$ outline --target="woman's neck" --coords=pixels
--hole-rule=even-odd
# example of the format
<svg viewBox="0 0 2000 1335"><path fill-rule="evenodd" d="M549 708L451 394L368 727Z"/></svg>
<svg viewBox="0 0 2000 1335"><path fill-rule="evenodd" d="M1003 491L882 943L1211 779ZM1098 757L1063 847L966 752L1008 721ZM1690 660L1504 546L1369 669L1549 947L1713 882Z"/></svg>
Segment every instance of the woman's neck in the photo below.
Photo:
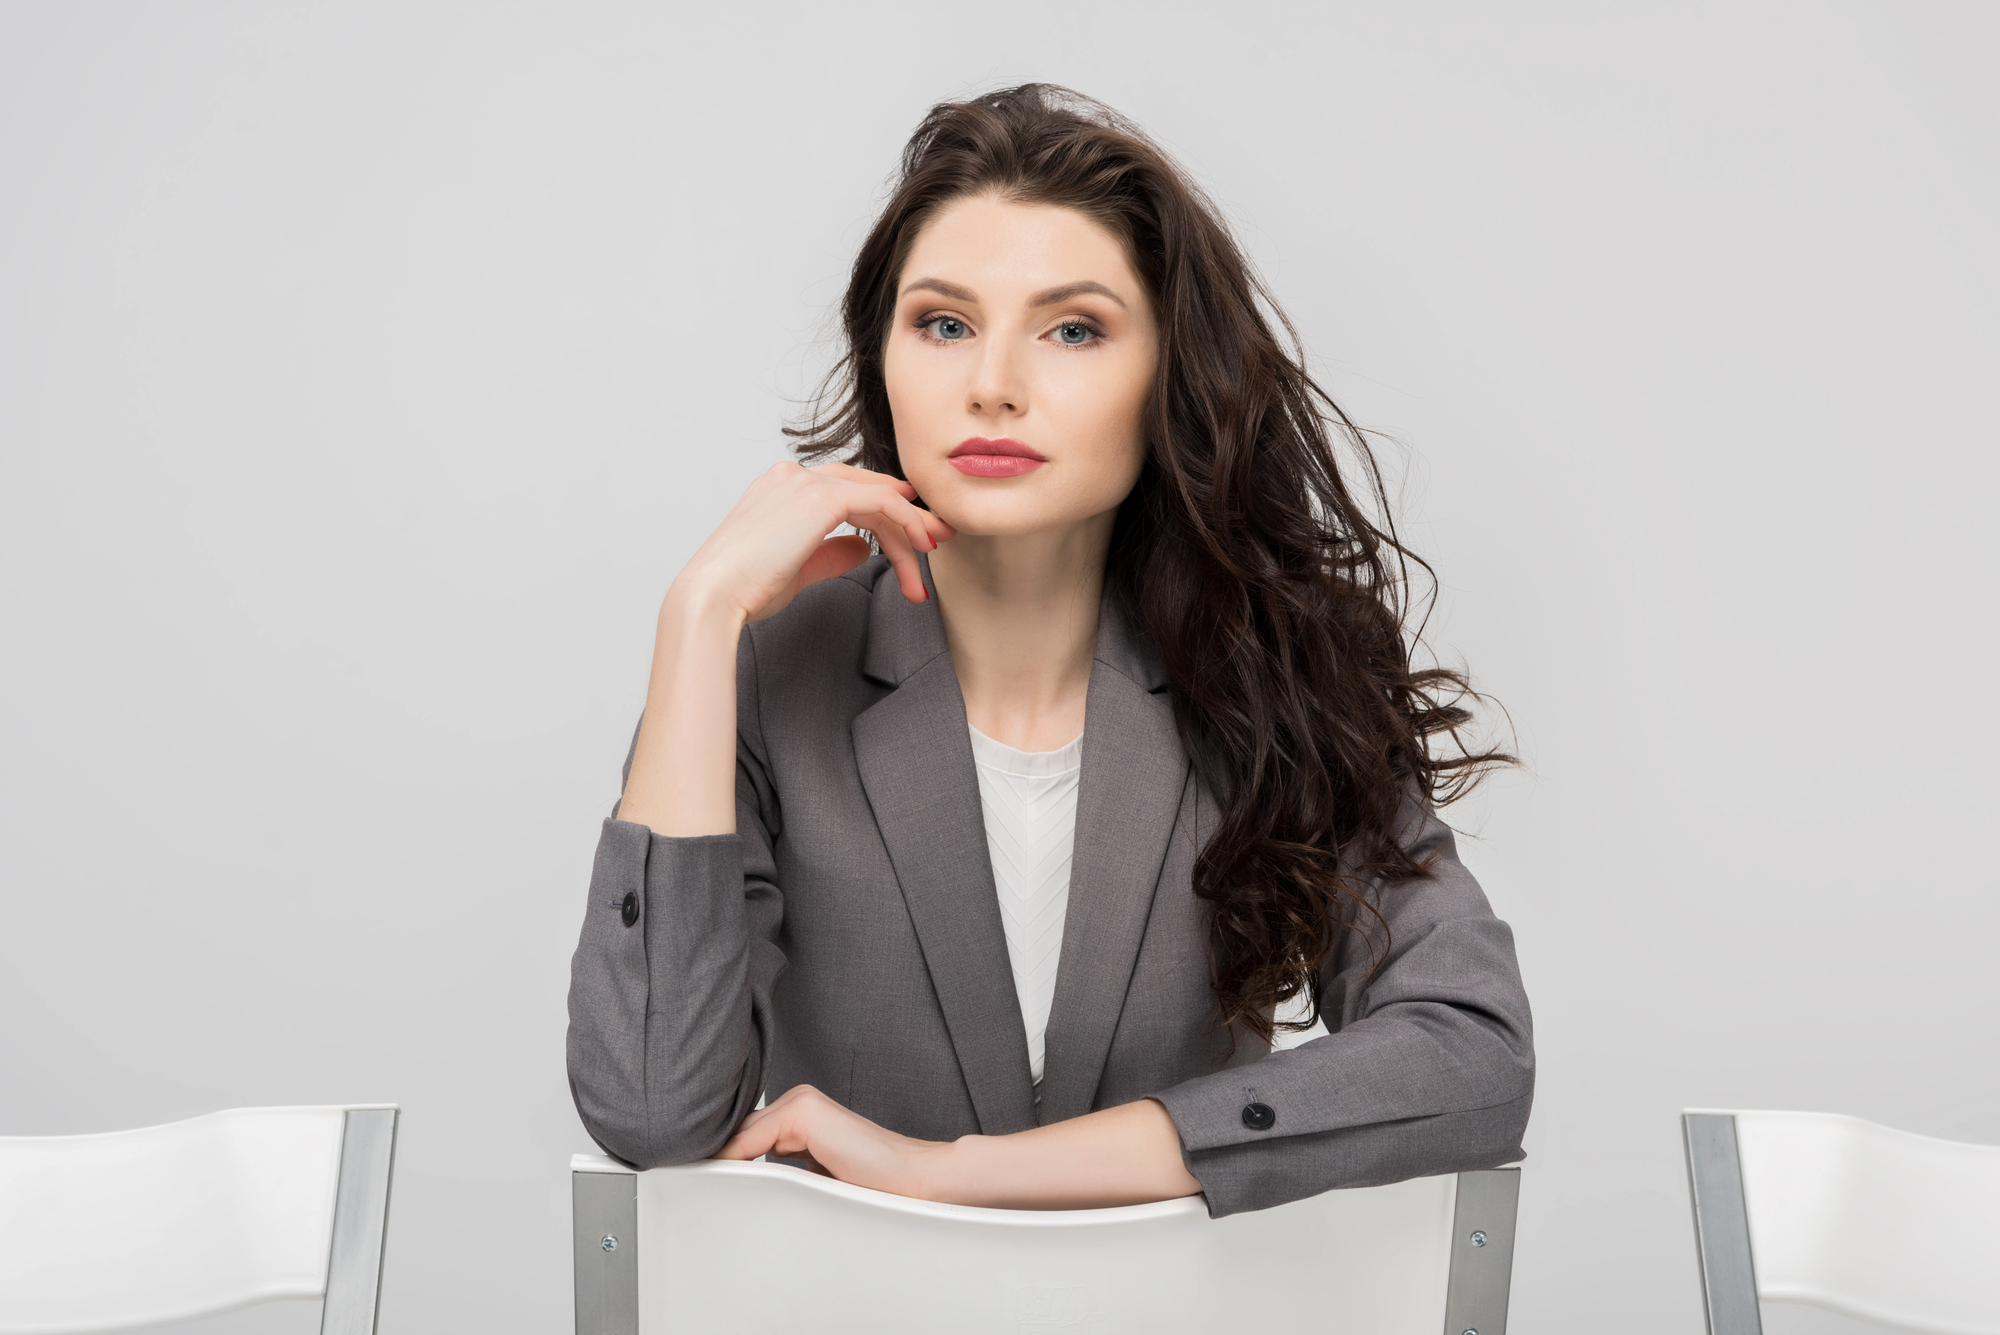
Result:
<svg viewBox="0 0 2000 1335"><path fill-rule="evenodd" d="M928 557L948 643L972 727L1007 745L1028 751L1055 750L1082 731L1114 511L1059 530L1016 536L959 535Z"/></svg>

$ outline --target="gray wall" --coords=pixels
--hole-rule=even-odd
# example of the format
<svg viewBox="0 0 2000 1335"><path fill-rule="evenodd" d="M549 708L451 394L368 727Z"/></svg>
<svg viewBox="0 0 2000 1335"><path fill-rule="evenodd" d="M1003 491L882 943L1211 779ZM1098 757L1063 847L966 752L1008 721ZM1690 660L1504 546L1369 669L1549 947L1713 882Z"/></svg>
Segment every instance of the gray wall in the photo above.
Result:
<svg viewBox="0 0 2000 1335"><path fill-rule="evenodd" d="M0 1132L70 1133L158 1122L229 1105L391 1099L406 1107L383 1329L536 1332L567 1328L566 1155L585 1147L561 1073L562 993L591 847L642 692L654 605L681 559L780 444L775 428L824 363L830 304L903 135L933 98L1037 76L1072 83L1138 116L1224 201L1342 402L1394 439L1409 534L1445 580L1434 637L1510 709L1532 767L1461 810L1470 860L1519 934L1544 1063L1522 1202L1518 1329L1647 1333L1700 1328L1675 1116L1684 1105L1830 1108L1945 1137L2000 1142L1992 866L1994 570L1998 11L1987 5L467 5L47 4L0 9L0 897Z"/></svg>

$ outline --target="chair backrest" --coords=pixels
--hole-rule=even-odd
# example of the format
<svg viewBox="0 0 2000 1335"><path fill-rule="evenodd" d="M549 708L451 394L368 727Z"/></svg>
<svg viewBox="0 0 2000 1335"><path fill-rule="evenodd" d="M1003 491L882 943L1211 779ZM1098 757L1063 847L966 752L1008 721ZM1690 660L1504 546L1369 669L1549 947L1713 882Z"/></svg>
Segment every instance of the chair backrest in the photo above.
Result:
<svg viewBox="0 0 2000 1335"><path fill-rule="evenodd" d="M801 1329L821 1335L936 1335L1099 1335L1144 1330L1153 1335L1259 1327L1377 1335L1504 1335L1519 1174L1514 1168L1419 1179L1382 1187L1337 1191L1272 1209L1210 1220L1200 1198L1113 1209L1070 1211L995 1210L923 1202L856 1187L784 1165L713 1161L636 1173L600 1156L579 1156L572 1162L578 1335L656 1335L701 1330Z"/></svg>
<svg viewBox="0 0 2000 1335"><path fill-rule="evenodd" d="M271 1299L323 1297L323 1335L373 1335L398 1111L393 1105L233 1109L161 1126L94 1135L0 1138L0 1335L40 1335L121 1329L217 1313Z"/></svg>
<svg viewBox="0 0 2000 1335"><path fill-rule="evenodd" d="M1758 1300L1812 1304L1859 1320L1938 1335L2000 1335L2000 1265L1993 1257L2000 1234L2000 1147L1958 1143L1908 1133L1851 1117L1823 1113L1689 1110L1682 1121L1706 1305L1711 1335L1762 1335Z"/></svg>

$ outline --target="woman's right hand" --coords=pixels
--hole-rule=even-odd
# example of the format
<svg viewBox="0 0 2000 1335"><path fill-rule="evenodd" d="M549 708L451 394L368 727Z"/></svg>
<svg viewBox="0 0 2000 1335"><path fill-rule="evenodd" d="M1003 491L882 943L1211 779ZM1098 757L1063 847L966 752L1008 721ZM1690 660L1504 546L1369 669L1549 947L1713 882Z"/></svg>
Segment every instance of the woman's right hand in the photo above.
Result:
<svg viewBox="0 0 2000 1335"><path fill-rule="evenodd" d="M807 586L853 569L871 554L867 539L856 535L827 536L842 523L871 532L896 573L903 595L915 604L928 599L915 553L933 551L956 533L947 522L913 504L916 492L909 482L841 463L809 468L788 462L775 465L754 481L677 577L668 598L686 597L739 612L749 622L773 616Z"/></svg>
<svg viewBox="0 0 2000 1335"><path fill-rule="evenodd" d="M646 707L618 815L664 836L707 836L734 832L736 816L736 670L742 626L777 613L810 584L842 574L867 559L871 548L862 536L827 536L842 523L870 530L892 564L905 597L916 603L927 599L916 555L955 535L948 523L914 505L915 489L905 481L839 463L810 469L785 462L771 468L753 483L677 576L661 607Z"/></svg>

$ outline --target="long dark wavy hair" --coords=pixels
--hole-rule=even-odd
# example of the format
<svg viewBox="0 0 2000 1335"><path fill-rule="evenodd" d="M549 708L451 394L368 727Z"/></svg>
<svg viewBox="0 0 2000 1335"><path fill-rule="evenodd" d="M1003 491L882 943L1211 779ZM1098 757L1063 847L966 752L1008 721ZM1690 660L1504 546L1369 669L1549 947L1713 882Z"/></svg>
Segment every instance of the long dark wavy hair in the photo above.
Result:
<svg viewBox="0 0 2000 1335"><path fill-rule="evenodd" d="M1472 692L1461 673L1412 665L1421 624L1410 624L1409 570L1429 568L1399 541L1370 441L1308 374L1297 338L1208 199L1137 126L1102 104L1055 85L1030 84L932 108L907 144L890 198L859 251L841 310L846 349L808 422L787 432L805 458L839 455L861 467L902 477L882 364L900 275L919 230L946 204L975 193L1078 210L1121 238L1155 306L1161 354L1144 421L1148 458L1116 521L1105 585L1161 654L1181 737L1221 815L1193 870L1194 891L1211 905L1211 960L1221 1021L1270 1039L1273 1009L1302 995L1311 1003L1292 1029L1318 1018L1313 973L1348 931L1365 931L1378 963L1387 950L1386 925L1369 900L1369 883L1428 875L1403 845L1415 802L1444 805L1509 755L1464 744Z"/></svg>

